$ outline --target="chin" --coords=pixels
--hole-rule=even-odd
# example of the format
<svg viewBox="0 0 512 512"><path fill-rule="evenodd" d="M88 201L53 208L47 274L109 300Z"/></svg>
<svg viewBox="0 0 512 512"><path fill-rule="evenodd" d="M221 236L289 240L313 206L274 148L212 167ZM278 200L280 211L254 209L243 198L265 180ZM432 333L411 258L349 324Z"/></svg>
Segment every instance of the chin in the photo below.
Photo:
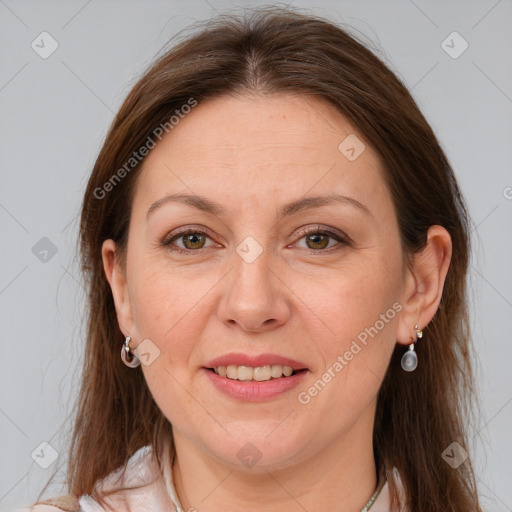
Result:
<svg viewBox="0 0 512 512"><path fill-rule="evenodd" d="M276 421L274 420L270 429L266 430L259 430L255 432L253 422L244 429L239 429L237 433L230 437L224 432L223 442L219 443L219 437L202 443L205 449L209 450L212 455L224 464L234 470L246 470L253 473L264 473L268 471L274 471L292 466L305 458L304 450L307 446L311 447L310 440L301 439L296 435L290 437L290 431L283 431L278 435L271 430L276 428Z"/></svg>

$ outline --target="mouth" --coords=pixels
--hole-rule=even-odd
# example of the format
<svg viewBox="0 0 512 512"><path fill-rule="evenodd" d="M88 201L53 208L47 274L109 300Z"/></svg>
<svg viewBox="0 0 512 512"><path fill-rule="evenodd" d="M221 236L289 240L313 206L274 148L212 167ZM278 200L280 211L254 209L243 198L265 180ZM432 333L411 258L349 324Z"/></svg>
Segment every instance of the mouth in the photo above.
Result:
<svg viewBox="0 0 512 512"><path fill-rule="evenodd" d="M244 402L258 402L277 398L290 392L300 384L306 377L310 370L306 365L296 360L274 354L251 355L240 353L230 353L212 360L206 363L202 369L213 386L219 391L229 398Z"/></svg>

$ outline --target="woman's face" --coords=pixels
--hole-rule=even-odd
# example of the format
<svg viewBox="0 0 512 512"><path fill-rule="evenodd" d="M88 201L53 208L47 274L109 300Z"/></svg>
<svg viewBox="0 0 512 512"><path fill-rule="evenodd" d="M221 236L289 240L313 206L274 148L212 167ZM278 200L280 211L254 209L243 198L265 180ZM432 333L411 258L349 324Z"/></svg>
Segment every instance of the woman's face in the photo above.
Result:
<svg viewBox="0 0 512 512"><path fill-rule="evenodd" d="M376 396L399 334L406 280L397 222L391 197L385 184L377 154L346 119L322 100L298 95L252 96L210 99L191 110L147 156L136 186L128 238L126 267L116 269L111 281L121 330L132 338L132 348L141 344L142 369L154 399L173 426L176 441L195 447L199 452L234 467L276 468L302 461L338 443L357 457L360 445L371 443ZM217 375L209 368L229 365L228 376ZM296 369L293 376L271 377L282 374L281 365Z"/></svg>

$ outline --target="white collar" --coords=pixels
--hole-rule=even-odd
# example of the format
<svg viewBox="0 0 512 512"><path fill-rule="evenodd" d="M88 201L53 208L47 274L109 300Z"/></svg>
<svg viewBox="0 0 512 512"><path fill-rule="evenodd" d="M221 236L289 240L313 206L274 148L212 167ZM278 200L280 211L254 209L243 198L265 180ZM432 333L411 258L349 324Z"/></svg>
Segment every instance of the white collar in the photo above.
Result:
<svg viewBox="0 0 512 512"><path fill-rule="evenodd" d="M106 498L119 512L134 510L141 512L145 511L164 510L172 505L175 512L184 512L179 501L174 484L169 456L162 456L164 466L161 474L151 445L147 445L136 451L128 460L126 471L122 479L122 469L113 472L97 484L98 489L103 491L120 486L148 485L138 490L120 491L111 496ZM389 512L390 496L387 480L376 500L370 508L370 512ZM79 499L82 512L103 512L97 502L87 495L83 495ZM399 496L403 504L405 496L402 481L396 467L392 472L393 479L399 491ZM164 453L168 453L168 444L164 449ZM404 508L400 509L405 512Z"/></svg>

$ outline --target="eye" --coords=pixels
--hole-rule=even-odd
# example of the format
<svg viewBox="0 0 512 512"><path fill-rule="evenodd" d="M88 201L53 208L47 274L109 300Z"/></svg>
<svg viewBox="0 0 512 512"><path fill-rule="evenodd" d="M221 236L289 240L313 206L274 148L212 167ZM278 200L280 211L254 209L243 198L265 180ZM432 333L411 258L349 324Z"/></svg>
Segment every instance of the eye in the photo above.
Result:
<svg viewBox="0 0 512 512"><path fill-rule="evenodd" d="M200 229L189 227L167 237L161 242L163 246L173 251L184 254L189 254L200 249L211 247L215 247L215 244L207 246L206 244L207 240L212 240L207 231ZM330 252L331 249L336 250L350 244L350 239L346 236L324 228L317 226L303 231L299 233L300 238L299 241L304 239L306 244L304 248L316 252ZM330 244L333 240L339 243ZM180 242L182 246L178 245Z"/></svg>
<svg viewBox="0 0 512 512"><path fill-rule="evenodd" d="M349 245L348 237L342 235L321 227L320 225L315 228L310 228L299 233L301 236L300 240L305 240L306 248L318 252L328 252L324 249L330 249L334 246L336 249L341 248L335 246L342 246ZM337 243L329 245L332 240L339 242Z"/></svg>
<svg viewBox="0 0 512 512"><path fill-rule="evenodd" d="M188 228L170 237L167 237L163 240L162 245L174 251L187 254L195 250L206 248L206 240L211 239L206 232L198 229ZM176 245L174 241L183 243L184 246Z"/></svg>

